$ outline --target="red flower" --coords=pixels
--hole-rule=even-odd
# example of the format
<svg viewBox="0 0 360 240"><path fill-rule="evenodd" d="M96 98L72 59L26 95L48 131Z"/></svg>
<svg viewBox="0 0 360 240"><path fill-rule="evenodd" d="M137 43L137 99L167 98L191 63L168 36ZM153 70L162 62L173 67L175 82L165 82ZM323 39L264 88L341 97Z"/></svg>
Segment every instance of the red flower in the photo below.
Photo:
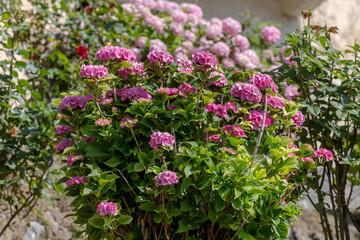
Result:
<svg viewBox="0 0 360 240"><path fill-rule="evenodd" d="M79 56L83 59L86 59L87 55L89 54L87 48L83 46L79 46L76 51Z"/></svg>
<svg viewBox="0 0 360 240"><path fill-rule="evenodd" d="M89 6L86 6L85 9L88 15L89 14L90 14L92 10Z"/></svg>

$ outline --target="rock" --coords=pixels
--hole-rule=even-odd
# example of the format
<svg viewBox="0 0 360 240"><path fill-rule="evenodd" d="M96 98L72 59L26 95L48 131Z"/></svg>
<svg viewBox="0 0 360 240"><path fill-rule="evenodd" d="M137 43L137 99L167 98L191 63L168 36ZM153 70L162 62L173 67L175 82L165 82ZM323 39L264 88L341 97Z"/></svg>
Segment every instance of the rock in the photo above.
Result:
<svg viewBox="0 0 360 240"><path fill-rule="evenodd" d="M54 234L59 230L59 223L58 223L56 218L54 218L54 217L48 210L44 215L44 219L47 221L50 226L51 230Z"/></svg>
<svg viewBox="0 0 360 240"><path fill-rule="evenodd" d="M45 232L45 227L39 223L34 221L30 221L29 223L30 225L26 230L26 232L25 237L24 235L23 240L36 240L40 239L41 235Z"/></svg>

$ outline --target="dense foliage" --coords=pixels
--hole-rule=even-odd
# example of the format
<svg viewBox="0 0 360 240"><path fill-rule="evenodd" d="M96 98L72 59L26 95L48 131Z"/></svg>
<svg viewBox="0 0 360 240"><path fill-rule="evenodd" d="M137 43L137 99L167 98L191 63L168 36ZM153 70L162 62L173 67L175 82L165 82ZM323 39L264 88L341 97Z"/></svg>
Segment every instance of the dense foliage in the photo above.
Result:
<svg viewBox="0 0 360 240"><path fill-rule="evenodd" d="M334 153L334 161L328 161L316 160L316 166L308 177L309 187L317 193L317 199L310 199L316 209L320 213L325 239L333 239L333 235L338 239L350 239L349 230L349 218L360 231L360 227L352 217L349 206L354 197L353 192L354 186L360 185L360 165L359 138L360 118L359 91L360 83L359 78L360 68L358 59L360 47L357 43L344 52L336 49L332 46L331 35L337 33L337 27L324 27L311 24L311 11L305 11L304 16L304 30L289 34L286 41L287 47L285 54L289 59L289 64L283 66L273 73L278 82L285 81L287 86L293 86L288 95L292 97L305 106L304 111L306 118L303 130L297 137L301 143L308 143L315 148L325 148ZM328 212L334 212L335 225L331 228ZM324 184L328 185L328 190L324 190ZM347 192L347 184L351 185Z"/></svg>

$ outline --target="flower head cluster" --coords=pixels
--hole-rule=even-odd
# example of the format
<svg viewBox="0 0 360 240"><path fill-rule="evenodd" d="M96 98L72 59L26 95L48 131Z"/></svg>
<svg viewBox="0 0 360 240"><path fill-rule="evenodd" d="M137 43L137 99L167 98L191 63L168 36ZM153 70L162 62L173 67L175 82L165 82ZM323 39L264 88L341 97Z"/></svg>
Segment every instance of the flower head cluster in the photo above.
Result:
<svg viewBox="0 0 360 240"><path fill-rule="evenodd" d="M283 100L279 97L275 97L270 95L267 95L267 104L273 108L276 109L280 109L280 110L285 108L285 104Z"/></svg>
<svg viewBox="0 0 360 240"><path fill-rule="evenodd" d="M216 68L217 68L218 62L218 60L214 55L207 51L198 51L200 52L196 52L193 56L193 60L192 60L194 64L204 65L209 67Z"/></svg>
<svg viewBox="0 0 360 240"><path fill-rule="evenodd" d="M173 88L161 87L154 92L156 93L163 94L168 96L172 96L178 94L179 91L178 88Z"/></svg>
<svg viewBox="0 0 360 240"><path fill-rule="evenodd" d="M258 88L254 85L253 84L241 83L242 82L234 84L230 92L230 95L234 96L242 100L246 100L254 103L258 103L261 101L262 95Z"/></svg>
<svg viewBox="0 0 360 240"><path fill-rule="evenodd" d="M56 151L58 152L62 151L71 146L73 142L71 141L73 140L69 138L65 138L61 140L60 143L59 142L56 146Z"/></svg>
<svg viewBox="0 0 360 240"><path fill-rule="evenodd" d="M183 84L178 87L178 91L179 95L184 96L188 96L186 95L197 93L197 92L196 88L187 83L185 83Z"/></svg>
<svg viewBox="0 0 360 240"><path fill-rule="evenodd" d="M247 120L252 122L253 128L256 130L260 128L261 128L263 120L263 116L264 112L261 110L249 110L250 114L247 119ZM272 126L275 120L267 113L266 114L265 125L263 126L268 127Z"/></svg>
<svg viewBox="0 0 360 240"><path fill-rule="evenodd" d="M83 160L84 158L84 156L82 155L69 155L67 158L67 160L68 166L72 166L72 164L77 160L81 160L79 159Z"/></svg>
<svg viewBox="0 0 360 240"><path fill-rule="evenodd" d="M109 73L107 68L102 65L82 65L80 72L81 77L88 78L103 78L107 76L108 74Z"/></svg>
<svg viewBox="0 0 360 240"><path fill-rule="evenodd" d="M158 186L162 186L176 184L178 183L178 177L175 172L169 171L164 171L155 176L155 179L156 183Z"/></svg>
<svg viewBox="0 0 360 240"><path fill-rule="evenodd" d="M68 188L75 184L82 184L80 183L86 184L85 180L85 176L79 177L81 176L76 176L66 181L67 185Z"/></svg>
<svg viewBox="0 0 360 240"><path fill-rule="evenodd" d="M230 17L228 17L222 20L223 28L224 33L226 33L230 35L235 35L241 32L242 31L242 27L240 23L236 20Z"/></svg>
<svg viewBox="0 0 360 240"><path fill-rule="evenodd" d="M264 27L261 31L262 36L263 36L266 43L275 43L279 41L281 36L281 33L279 29L273 26L266 26L268 27Z"/></svg>
<svg viewBox="0 0 360 240"><path fill-rule="evenodd" d="M69 132L72 132L73 130L73 128L71 128L65 125L60 125L60 126L56 128L56 134L60 134L59 135Z"/></svg>
<svg viewBox="0 0 360 240"><path fill-rule="evenodd" d="M225 105L219 104L209 103L205 108L204 106L204 110L208 111L206 112L211 112L215 114L216 116L221 117L227 118L228 114L227 113L228 110L231 110L235 112L237 110L233 104L229 102L230 103L223 104Z"/></svg>
<svg viewBox="0 0 360 240"><path fill-rule="evenodd" d="M278 93L277 86L269 75L259 73L254 75L249 78L249 82L250 84L254 84L259 90L262 90L266 88L270 87L274 93Z"/></svg>
<svg viewBox="0 0 360 240"><path fill-rule="evenodd" d="M177 62L179 72L186 73L190 75L192 74L193 66L191 61L186 59L178 59Z"/></svg>
<svg viewBox="0 0 360 240"><path fill-rule="evenodd" d="M136 119L133 118L129 116L127 116L123 118L120 122L120 127L123 128L127 127L128 128L130 127L130 123L131 123L131 127L135 127L137 124Z"/></svg>
<svg viewBox="0 0 360 240"><path fill-rule="evenodd" d="M150 145L153 149L157 149L158 147L158 145L167 146L171 146L175 143L175 139L172 135L167 132L159 132L159 131L154 133L149 137L151 137L150 144Z"/></svg>
<svg viewBox="0 0 360 240"><path fill-rule="evenodd" d="M125 48L123 48L116 46L106 46L99 49L96 54L96 57L103 61L111 59L111 60L126 61L130 62L135 60L136 58L135 54L130 50Z"/></svg>
<svg viewBox="0 0 360 240"><path fill-rule="evenodd" d="M132 100L138 100L142 98L151 100L152 97L151 96L146 90L141 88L141 86L137 87L134 87L121 90L119 94L121 96L121 100L124 101L127 99Z"/></svg>
<svg viewBox="0 0 360 240"><path fill-rule="evenodd" d="M230 55L230 47L224 42L220 41L216 43L212 46L212 52L222 57L226 57Z"/></svg>
<svg viewBox="0 0 360 240"><path fill-rule="evenodd" d="M212 71L214 72L211 72L208 79L214 78L214 77L218 76L222 77L220 79L214 82L208 82L209 85L215 85L221 87L227 86L228 85L228 81L222 72L216 71Z"/></svg>
<svg viewBox="0 0 360 240"><path fill-rule="evenodd" d="M122 78L128 78L131 73L132 73L132 69L127 67L123 67L121 68L120 68L118 72L118 76L120 76Z"/></svg>
<svg viewBox="0 0 360 240"><path fill-rule="evenodd" d="M291 118L294 122L298 128L299 127L302 126L303 122L304 124L305 118L301 111L298 111L296 115Z"/></svg>
<svg viewBox="0 0 360 240"><path fill-rule="evenodd" d="M88 100L87 101L87 97L83 96L79 96L76 95L72 96L67 96L61 100L59 105L58 106L59 110L61 111L66 108L69 107L73 108L71 109L75 109L78 107L82 108L83 110L86 108L86 104Z"/></svg>
<svg viewBox="0 0 360 240"><path fill-rule="evenodd" d="M113 101L113 99L111 98L105 98L101 100L100 99L99 104L104 105L110 105Z"/></svg>
<svg viewBox="0 0 360 240"><path fill-rule="evenodd" d="M89 54L87 48L84 46L78 46L78 48L76 50L77 53L83 60L86 59L87 55Z"/></svg>
<svg viewBox="0 0 360 240"><path fill-rule="evenodd" d="M220 135L211 135L206 138L209 140L219 142L219 141L222 142L221 137Z"/></svg>
<svg viewBox="0 0 360 240"><path fill-rule="evenodd" d="M314 151L314 157L326 157L324 158L328 161L333 159L333 155L332 152L326 149L321 149Z"/></svg>
<svg viewBox="0 0 360 240"><path fill-rule="evenodd" d="M235 36L231 39L233 45L237 46L241 51L244 51L250 47L250 43L248 39L246 37L239 34Z"/></svg>
<svg viewBox="0 0 360 240"><path fill-rule="evenodd" d="M313 163L314 164L315 164L315 160L314 162L313 158L309 157L302 157L301 161L302 159L302 163L303 162L309 161Z"/></svg>
<svg viewBox="0 0 360 240"><path fill-rule="evenodd" d="M111 124L112 122L111 120L102 118L99 118L95 123L95 125L100 126L105 126Z"/></svg>
<svg viewBox="0 0 360 240"><path fill-rule="evenodd" d="M97 213L101 216L107 215L109 214L116 215L117 213L117 205L112 202L103 202L99 204L97 208Z"/></svg>
<svg viewBox="0 0 360 240"><path fill-rule="evenodd" d="M229 147L222 147L221 150L225 151L223 152L228 152L234 155L236 154L236 151L233 149Z"/></svg>
<svg viewBox="0 0 360 240"><path fill-rule="evenodd" d="M165 50L152 50L147 56L148 59L150 63L159 62L163 64L165 63L168 64L174 61L174 60L170 53Z"/></svg>
<svg viewBox="0 0 360 240"><path fill-rule="evenodd" d="M222 129L222 131L225 131L229 133L231 132L231 135L236 136L242 137L246 137L246 136L243 129L242 130L239 126L235 125L233 129L233 125L225 125Z"/></svg>

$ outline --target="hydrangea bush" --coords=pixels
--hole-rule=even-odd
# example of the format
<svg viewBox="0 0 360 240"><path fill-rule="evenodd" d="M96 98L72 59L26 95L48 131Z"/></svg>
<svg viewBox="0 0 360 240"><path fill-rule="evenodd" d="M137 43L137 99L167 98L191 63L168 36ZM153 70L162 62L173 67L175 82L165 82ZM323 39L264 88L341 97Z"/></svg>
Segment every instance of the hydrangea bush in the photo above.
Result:
<svg viewBox="0 0 360 240"><path fill-rule="evenodd" d="M296 201L301 197L309 162L304 160L313 156L313 152L305 145L298 150L290 137L303 122L296 120L300 104L284 99L277 91L277 87L271 77L257 72L242 72L234 68L222 69L218 63L218 59L208 52L201 51L194 54L191 60L174 61L172 56L165 50L153 50L147 54L148 60L143 63L135 62L129 49L108 46L97 50L95 59L79 69L107 69L108 74L104 77L94 74L77 73L77 81L83 90L70 92L64 98L56 100L61 116L57 131L58 141L57 150L63 154L65 176L58 183L67 183L66 194L74 197L72 204L77 224L86 225L85 232L89 239L187 239L259 239L286 238L291 222L302 210L296 206ZM122 68L129 68L127 77L122 75Z"/></svg>

